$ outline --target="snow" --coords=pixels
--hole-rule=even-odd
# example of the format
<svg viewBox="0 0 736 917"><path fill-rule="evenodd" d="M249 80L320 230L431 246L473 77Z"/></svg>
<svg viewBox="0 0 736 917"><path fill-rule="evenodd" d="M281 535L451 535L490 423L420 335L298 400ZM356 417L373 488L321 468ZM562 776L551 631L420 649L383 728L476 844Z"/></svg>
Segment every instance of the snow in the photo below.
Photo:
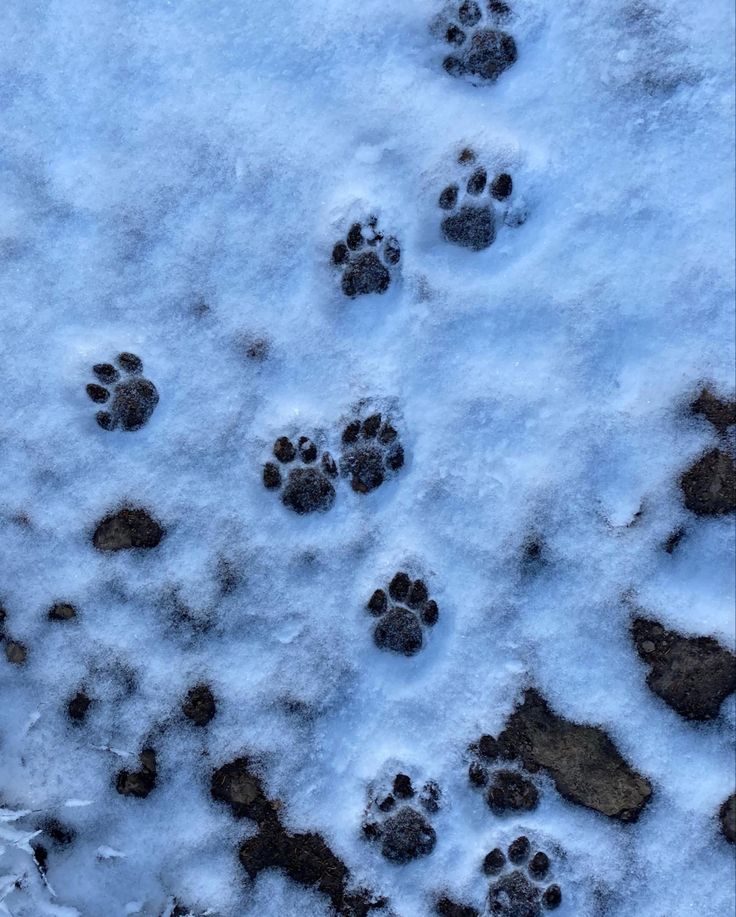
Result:
<svg viewBox="0 0 736 917"><path fill-rule="evenodd" d="M721 917L734 911L733 856L717 831L716 812L734 788L734 698L713 724L687 724L650 692L628 636L629 596L669 626L734 643L733 519L696 521L682 506L676 479L716 436L682 409L702 381L733 393L733 11L726 1L513 3L519 59L493 86L475 86L445 75L429 23L442 8L424 0L266 4L253 2L13 0L2 8L0 227L3 384L0 391L2 601L7 633L30 650L25 667L0 661L0 800L5 809L36 812L2 826L0 906L20 915L163 914L175 900L222 915L326 914L325 899L271 873L249 885L237 860L238 842L254 828L209 798L211 770L245 751L261 756L269 794L282 800L289 827L321 832L358 881L388 896L401 917L423 916L439 890L480 905L487 885L478 866L487 851L526 830L553 852L566 916ZM523 819L495 819L468 785L463 750L482 732L498 733L524 686L535 684L564 716L603 726L655 792L639 823L625 827L563 801L544 778L541 806ZM296 517L262 486L261 468L277 435L309 435L338 455L341 428L361 399L393 415L407 455L404 468L371 495L354 494L342 480L330 512ZM388 864L360 835L367 788L391 761L439 782L443 795L434 854L404 867ZM508 169L528 219L480 253L444 243L436 197L458 174L457 153L469 145L489 170ZM364 602L400 568L425 577L441 614L424 650L410 660L375 649ZM123 351L139 354L161 397L151 421L137 433L101 431L85 391L93 366ZM399 275L385 295L345 300L328 257L352 222L373 213L402 244ZM96 522L126 501L148 508L168 531L155 551L100 554L90 544ZM49 856L49 894L23 844L47 815L76 829L75 842ZM143 801L117 795L113 778L148 742L158 750L158 787ZM212 685L219 713L205 730L185 722L178 710L188 688L201 679ZM519 553L532 531L542 534L549 563L536 578L521 575ZM95 702L83 727L70 723L64 708L82 684ZM49 623L46 612L58 600L77 605L75 621ZM172 625L177 599L208 629ZM672 557L661 546L681 524L689 534ZM256 340L269 341L265 360L246 356ZM22 874L27 886L8 891L4 877Z"/></svg>

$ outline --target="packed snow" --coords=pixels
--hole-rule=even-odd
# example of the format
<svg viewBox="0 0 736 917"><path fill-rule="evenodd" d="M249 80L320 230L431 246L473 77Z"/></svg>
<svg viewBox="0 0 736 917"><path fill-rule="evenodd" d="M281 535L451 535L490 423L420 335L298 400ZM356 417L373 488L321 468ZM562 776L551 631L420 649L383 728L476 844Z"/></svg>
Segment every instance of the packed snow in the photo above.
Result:
<svg viewBox="0 0 736 917"><path fill-rule="evenodd" d="M734 12L727 0L510 1L518 60L487 86L446 73L435 19L448 9L433 0L263 3L252 0L10 0L1 9L0 276L2 323L0 546L5 638L26 648L22 665L0 652L0 911L13 917L194 914L253 917L330 914L327 898L271 869L251 882L238 861L238 845L256 829L210 795L212 770L246 753L254 758L289 830L319 832L358 884L386 897L398 917L429 916L440 893L483 910L489 885L479 866L488 851L526 833L552 857L563 917L727 917L736 907L734 848L721 836L717 811L735 788L734 696L711 723L690 723L651 692L628 630L634 605L680 633L711 636L734 649L734 515L700 519L684 507L678 478L719 436L686 408L703 385L734 398ZM484 732L496 736L530 685L569 720L601 726L654 792L638 822L627 825L565 800L545 773L536 775L540 806L520 815L495 816L468 783L467 747ZM339 460L345 425L377 411L392 421L404 451L404 463L370 493L356 493L342 471L334 480L335 502L326 512L294 513L262 481L276 438L306 436ZM399 771L441 787L434 851L406 865L387 861L361 830L372 786ZM500 204L494 244L475 252L443 239L438 195L469 172L457 158L468 148L491 175L511 173L514 193ZM400 569L426 582L440 616L412 657L378 649L365 602ZM159 398L140 429L102 429L84 387L99 383L92 366L137 354ZM330 254L355 223L373 216L402 249L386 292L346 297ZM92 546L96 525L124 505L145 508L166 532L156 548L103 552ZM150 745L157 753L156 789L143 799L116 792L116 778ZM180 712L188 689L202 681L212 687L218 713L204 728ZM521 562L530 537L543 543L544 564L531 574ZM67 703L81 689L92 701L82 723L69 719ZM52 820L74 832L70 844L43 840ZM72 620L48 620L55 602L74 605ZM47 869L38 870L33 844L48 847ZM662 547L680 527L686 534L673 553Z"/></svg>

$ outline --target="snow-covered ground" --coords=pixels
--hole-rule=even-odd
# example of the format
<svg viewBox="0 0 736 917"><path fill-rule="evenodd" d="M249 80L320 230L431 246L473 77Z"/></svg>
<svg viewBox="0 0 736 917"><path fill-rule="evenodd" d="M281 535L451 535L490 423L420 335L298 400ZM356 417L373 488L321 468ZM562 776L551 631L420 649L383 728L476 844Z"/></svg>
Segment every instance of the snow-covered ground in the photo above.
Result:
<svg viewBox="0 0 736 917"><path fill-rule="evenodd" d="M728 0L516 1L506 29L515 37L519 59L489 86L446 74L432 0L267 3L244 0L11 0L0 9L0 348L0 595L7 637L28 650L24 665L0 659L0 792L3 820L0 907L16 917L160 917L174 904L224 917L327 914L327 899L271 870L250 883L237 860L238 843L254 829L210 797L211 771L244 753L260 757L265 785L289 829L319 832L360 883L387 897L399 917L425 917L439 891L481 907L489 881L478 868L486 852L525 831L554 856L563 917L726 917L734 910L734 850L720 834L716 813L734 787L734 696L712 723L688 723L651 692L628 633L632 602L674 629L734 644L734 516L699 520L684 508L678 477L718 437L686 408L703 382L732 398L734 357L733 10ZM638 822L626 825L564 800L543 774L536 811L497 818L468 784L466 749L483 732L497 735L524 689L533 684L567 719L600 725L654 791ZM263 486L262 469L276 437L307 435L338 457L344 424L377 409L391 416L405 451L404 466L370 494L355 493L341 475L330 511L298 516ZM370 784L393 768L438 781L442 794L433 853L404 866L386 862L360 832ZM438 196L468 172L457 156L469 147L490 173L513 176L512 215L486 250L471 251L443 240ZM364 603L402 568L425 579L441 613L412 658L378 650ZM160 397L149 421L137 431L101 429L84 386L97 382L91 368L126 351L138 354ZM372 215L402 246L387 293L346 298L330 253L352 224ZM154 550L101 553L91 543L96 524L124 503L146 508L167 531ZM142 800L116 793L115 779L150 744L158 755L156 788ZM46 888L23 842L50 818L75 831L73 843L50 845ZM181 715L182 698L199 681L212 686L218 715L202 729ZM532 577L519 568L524 545L533 534L543 540L546 566ZM66 704L82 688L93 701L83 723L71 723ZM57 601L77 607L72 621L47 620ZM672 555L661 546L682 525L687 534Z"/></svg>

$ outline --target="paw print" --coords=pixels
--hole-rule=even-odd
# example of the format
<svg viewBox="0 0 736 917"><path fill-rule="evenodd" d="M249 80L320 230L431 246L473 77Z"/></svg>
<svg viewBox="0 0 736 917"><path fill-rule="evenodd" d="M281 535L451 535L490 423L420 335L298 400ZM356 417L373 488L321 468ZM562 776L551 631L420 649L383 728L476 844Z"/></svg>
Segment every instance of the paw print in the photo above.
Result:
<svg viewBox="0 0 736 917"><path fill-rule="evenodd" d="M499 213L508 223L519 218L513 217L506 203L512 194L513 182L510 173L500 172L489 181L487 169L478 163L475 152L466 148L459 155L458 162L465 173L460 182L450 184L443 189L437 202L440 209L451 213L442 220L441 228L444 239L449 242L478 252L489 247L495 240Z"/></svg>
<svg viewBox="0 0 736 917"><path fill-rule="evenodd" d="M423 635L425 627L432 627L438 621L439 613L437 603L429 597L428 589L424 581L420 579L412 581L406 572L397 572L389 584L387 591L378 588L373 594L367 604L368 611L379 619L374 628L374 642L378 648L412 657L422 649L424 639Z"/></svg>
<svg viewBox="0 0 736 917"><path fill-rule="evenodd" d="M112 400L107 409L98 411L96 415L97 423L104 429L109 431L119 428L125 431L136 431L145 425L151 417L159 399L158 391L153 383L142 376L143 364L140 358L135 354L124 352L117 357L117 368L109 362L93 365L93 372L102 385L95 383L87 384L86 390L89 397L95 404L106 404L110 401L112 388Z"/></svg>
<svg viewBox="0 0 736 917"><path fill-rule="evenodd" d="M727 515L736 511L736 462L730 453L720 448L714 448L701 456L679 479L685 507L696 515L701 517Z"/></svg>
<svg viewBox="0 0 736 917"><path fill-rule="evenodd" d="M425 783L418 798L409 775L400 773L394 777L390 792L380 794L371 799L367 813L373 813L364 821L363 832L366 838L381 844L381 853L390 862L403 864L432 853L436 844L436 833L426 816L435 814L439 810L440 790L436 782L430 780ZM417 802L426 815L418 809Z"/></svg>
<svg viewBox="0 0 736 917"><path fill-rule="evenodd" d="M119 794L139 798L146 798L156 786L157 769L156 752L150 748L146 748L139 754L140 769L136 771L121 770L116 777L116 789Z"/></svg>
<svg viewBox="0 0 736 917"><path fill-rule="evenodd" d="M392 282L393 270L400 261L401 251L398 241L392 236L386 237L379 231L377 218L371 216L367 221L365 227L360 223L354 223L348 231L345 242L339 240L333 248L332 259L333 264L341 269L342 275L341 285L344 294L352 299L362 294L385 293Z"/></svg>
<svg viewBox="0 0 736 917"><path fill-rule="evenodd" d="M270 490L281 490L281 499L284 506L301 515L317 511L326 513L332 506L335 499L335 489L332 482L337 476L338 472L336 464L329 452L324 452L318 464L318 448L309 437L301 436L296 445L285 435L274 441L273 453L279 464L269 461L263 467L263 485ZM293 466L283 470L278 466Z"/></svg>
<svg viewBox="0 0 736 917"><path fill-rule="evenodd" d="M384 420L380 413L376 413L362 421L357 419L349 423L343 431L340 469L343 475L349 478L352 489L357 493L366 494L379 487L388 475L402 469L404 462L404 449L399 441L397 431L388 419Z"/></svg>
<svg viewBox="0 0 736 917"><path fill-rule="evenodd" d="M88 712L92 704L92 699L86 693L84 689L80 689L69 701L67 705L67 713L70 719L76 723L82 723L85 719Z"/></svg>
<svg viewBox="0 0 736 917"><path fill-rule="evenodd" d="M179 903L178 901L174 900L159 917L206 917L214 912L209 909L203 912L195 910Z"/></svg>
<svg viewBox="0 0 736 917"><path fill-rule="evenodd" d="M467 77L473 83L493 82L518 59L517 48L514 37L499 27L511 17L511 8L502 0L487 0L482 4L473 0L463 0L458 5L454 4L447 16L440 19L444 41L453 51L444 58L443 67L448 74L458 77Z"/></svg>
<svg viewBox="0 0 736 917"><path fill-rule="evenodd" d="M217 706L215 698L210 687L205 684L198 684L189 690L182 706L183 713L194 723L201 728L205 726L215 717Z"/></svg>
<svg viewBox="0 0 736 917"><path fill-rule="evenodd" d="M539 792L535 784L518 770L494 766L500 756L500 752L497 741L491 735L484 735L470 747L472 758L468 773L470 784L483 790L487 804L494 814L501 815L510 812L528 812L536 808L539 800Z"/></svg>
<svg viewBox="0 0 736 917"><path fill-rule="evenodd" d="M562 903L562 894L560 886L556 884L545 885L552 865L550 859L544 851L537 851L530 859L531 845L527 836L519 836L510 844L505 855L500 848L495 848L486 855L482 866L486 875L498 877L490 885L488 896L488 909L490 914L502 917L540 917L543 909L550 910L556 909Z"/></svg>

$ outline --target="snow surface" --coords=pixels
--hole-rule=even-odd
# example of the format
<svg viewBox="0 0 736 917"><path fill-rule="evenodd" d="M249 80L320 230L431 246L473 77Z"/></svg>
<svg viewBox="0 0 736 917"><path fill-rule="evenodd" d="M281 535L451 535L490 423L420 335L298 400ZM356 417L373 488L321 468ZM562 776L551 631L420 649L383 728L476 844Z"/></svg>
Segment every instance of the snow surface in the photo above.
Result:
<svg viewBox="0 0 736 917"><path fill-rule="evenodd" d="M210 772L244 751L262 754L269 794L282 800L290 827L321 832L359 880L388 896L401 916L426 915L437 890L480 904L486 884L477 866L487 850L525 830L561 855L554 875L563 888L562 916L723 917L734 912L734 857L718 833L715 813L734 786L734 698L714 724L689 725L650 693L627 634L626 593L671 626L734 643L733 520L697 521L683 509L676 478L716 435L682 409L702 381L733 391L733 10L727 0L516 1L512 25L520 60L491 87L476 87L446 75L429 24L440 8L428 0L264 3L186 0L11 0L0 9L0 287L2 294L0 589L8 633L30 649L25 667L0 662L0 801L6 810L31 810L4 825L0 899L12 915L160 915L177 900L218 915L322 915L325 900L272 873L249 885L236 858L238 842L253 829L209 798ZM495 819L467 783L463 749L482 732L497 733L523 688L536 684L564 716L602 725L656 790L639 823L625 827L564 802L544 780L540 809L523 819ZM361 398L394 409L406 451L406 467L371 496L358 496L342 481L331 512L298 518L262 487L261 466L276 435L316 435L336 450L342 422ZM359 834L367 786L392 761L442 785L435 853L406 867L389 864ZM479 254L442 242L436 196L456 176L456 153L469 144L489 166L509 167L529 218ZM396 569L425 573L442 615L424 651L410 660L376 650L363 603ZM371 213L402 242L401 276L384 296L344 300L328 255L353 218ZM123 350L138 352L161 397L150 423L136 433L102 431L84 391L92 366ZM126 499L151 510L169 531L156 551L99 555L89 541L95 522ZM49 815L76 828L75 844L50 856L47 890L24 849L39 817ZM158 787L145 801L118 796L113 777L152 738L159 755ZM181 720L180 699L200 678L211 682L219 714L204 731ZM520 576L520 547L533 529L543 534L551 563L538 578ZM83 728L72 728L64 707L82 683L96 701ZM203 634L173 627L171 611L176 596L212 627ZM81 614L69 624L50 624L45 613L56 600L74 602ZM689 534L673 557L660 546L683 523ZM248 359L249 341L269 340L268 359ZM237 581L223 591L224 569Z"/></svg>

